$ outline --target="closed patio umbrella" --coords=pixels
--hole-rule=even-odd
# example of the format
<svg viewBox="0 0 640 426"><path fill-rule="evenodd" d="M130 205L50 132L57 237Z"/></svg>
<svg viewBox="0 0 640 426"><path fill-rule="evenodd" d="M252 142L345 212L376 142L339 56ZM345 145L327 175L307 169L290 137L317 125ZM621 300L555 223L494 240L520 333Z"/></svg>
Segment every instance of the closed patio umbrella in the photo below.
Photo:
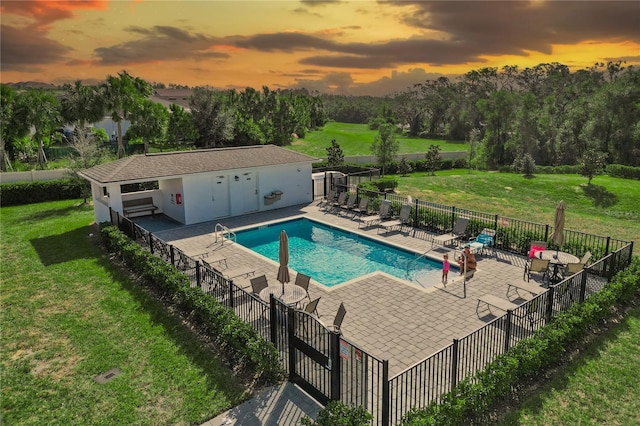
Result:
<svg viewBox="0 0 640 426"><path fill-rule="evenodd" d="M552 241L559 247L564 243L564 234L565 212L566 204L562 199L556 208L555 213L554 227L554 231L551 237Z"/></svg>
<svg viewBox="0 0 640 426"><path fill-rule="evenodd" d="M283 284L282 292L284 295L284 284L290 282L290 276L288 266L289 259L288 238L286 233L283 229L280 234L279 241L279 263L280 263L277 276L277 280Z"/></svg>

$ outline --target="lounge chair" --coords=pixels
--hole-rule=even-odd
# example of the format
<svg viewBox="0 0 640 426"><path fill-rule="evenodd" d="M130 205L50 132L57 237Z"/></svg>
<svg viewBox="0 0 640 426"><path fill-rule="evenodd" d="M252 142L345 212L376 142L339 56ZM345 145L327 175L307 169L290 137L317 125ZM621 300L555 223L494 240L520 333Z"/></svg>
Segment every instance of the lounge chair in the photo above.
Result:
<svg viewBox="0 0 640 426"><path fill-rule="evenodd" d="M582 258L581 257L580 263L586 266L592 256L592 253L589 251L587 251Z"/></svg>
<svg viewBox="0 0 640 426"><path fill-rule="evenodd" d="M469 218L462 218L458 217L456 221L452 230L446 234L435 236L433 239L432 244L447 245L451 244L456 241L463 237L469 222Z"/></svg>
<svg viewBox="0 0 640 426"><path fill-rule="evenodd" d="M335 190L330 190L322 200L320 201L319 206L322 209L326 209L331 206L331 203L335 201L335 199L336 195Z"/></svg>
<svg viewBox="0 0 640 426"><path fill-rule="evenodd" d="M395 227L400 227L401 229L405 226L407 226L410 219L412 204L404 204L401 208L399 216L397 220L393 220L385 221L380 222L380 227L385 229L385 232L387 232ZM378 228L379 233L380 228Z"/></svg>
<svg viewBox="0 0 640 426"><path fill-rule="evenodd" d="M529 260L531 261L525 267L523 279L524 281L525 277L527 281L529 281L532 273L538 273L542 274L543 284L547 280L549 280L549 275L548 271L550 262L550 260L546 259L542 259L535 257Z"/></svg>
<svg viewBox="0 0 640 426"><path fill-rule="evenodd" d="M357 194L355 193L351 193L348 198L345 204L341 205L339 211L338 209L338 214L341 214L342 211L350 211L357 206Z"/></svg>
<svg viewBox="0 0 640 426"><path fill-rule="evenodd" d="M358 206L353 208L352 211L354 214L352 218L353 219L357 218L355 217L360 217L368 214L368 209L369 199L367 198L361 198L360 202L359 202Z"/></svg>
<svg viewBox="0 0 640 426"><path fill-rule="evenodd" d="M465 247L469 247L471 252L477 254L483 254L486 247L495 250L495 237L496 231L485 227L479 235L474 239L465 244Z"/></svg>
<svg viewBox="0 0 640 426"><path fill-rule="evenodd" d="M341 207L346 201L348 193L346 192L341 192L338 197L337 200L331 202L325 210L330 211L332 211L336 209Z"/></svg>
<svg viewBox="0 0 640 426"><path fill-rule="evenodd" d="M365 217L361 222L364 226L369 226L375 223L378 223L390 217L390 212L391 202L388 200L382 200L379 211L377 215Z"/></svg>

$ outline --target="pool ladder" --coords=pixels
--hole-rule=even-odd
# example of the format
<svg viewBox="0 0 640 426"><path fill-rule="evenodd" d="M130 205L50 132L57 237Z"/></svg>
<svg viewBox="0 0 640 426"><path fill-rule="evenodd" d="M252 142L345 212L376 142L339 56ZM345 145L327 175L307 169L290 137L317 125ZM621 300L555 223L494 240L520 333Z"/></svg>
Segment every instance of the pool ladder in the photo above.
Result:
<svg viewBox="0 0 640 426"><path fill-rule="evenodd" d="M217 222L214 229L215 241L209 247L219 242L219 238L221 240L220 245L223 247L225 240L236 242L236 234L227 227Z"/></svg>
<svg viewBox="0 0 640 426"><path fill-rule="evenodd" d="M413 264L422 258L426 257L427 253L434 249L433 248L433 247L423 253L415 257L414 259L407 263L406 271L405 272L407 281L408 280L410 279L410 274L409 272ZM419 280L415 279L413 280L418 283L421 287L425 288L425 287Z"/></svg>

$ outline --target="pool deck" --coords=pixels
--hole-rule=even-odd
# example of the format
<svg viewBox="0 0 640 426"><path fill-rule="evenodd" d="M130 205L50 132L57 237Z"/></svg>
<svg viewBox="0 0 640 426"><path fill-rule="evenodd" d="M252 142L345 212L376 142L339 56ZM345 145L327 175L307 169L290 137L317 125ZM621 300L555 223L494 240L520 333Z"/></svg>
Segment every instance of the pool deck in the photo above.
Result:
<svg viewBox="0 0 640 426"><path fill-rule="evenodd" d="M437 271L423 281L424 289L385 274L375 273L328 289L312 280L309 290L311 299L321 297L318 309L321 321L331 324L340 303L344 302L347 312L341 330L347 339L381 360L388 359L390 378L449 345L454 338L461 338L479 328L494 317L490 315L480 318L475 314L479 296L490 294L505 299L509 282L522 282L525 257L496 251L496 254L477 255L478 264L476 274L466 283L466 298L462 278L453 267L447 285L441 284L441 272ZM228 270L248 266L256 269L255 276L265 274L270 283L276 283L278 264L233 242L215 242L214 227L218 222L232 230L300 216L306 216L349 231L366 235L375 239L421 253L429 251L428 256L441 260L444 253L449 253L449 261L454 264L454 248L432 245L430 233L422 231L406 233L395 231L385 233L376 226L364 228L348 217L324 212L317 206L317 201L308 205L252 214L215 221L153 232L155 236L189 253L213 253L226 257ZM235 278L234 282L244 287L250 287L249 278ZM295 280L295 271L290 267L291 277ZM340 260L336 259L336 269Z"/></svg>

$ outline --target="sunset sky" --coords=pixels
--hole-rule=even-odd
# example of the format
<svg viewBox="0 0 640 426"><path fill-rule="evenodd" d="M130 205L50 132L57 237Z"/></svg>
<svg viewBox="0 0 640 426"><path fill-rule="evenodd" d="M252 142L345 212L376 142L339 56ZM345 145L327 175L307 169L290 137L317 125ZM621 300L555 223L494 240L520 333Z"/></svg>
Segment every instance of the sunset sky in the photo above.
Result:
<svg viewBox="0 0 640 426"><path fill-rule="evenodd" d="M220 88L271 88L304 87L312 91L359 95L385 95L441 75L456 76L474 69L515 65L524 68L547 62L560 62L575 70L590 67L596 62L626 60L628 65L640 65L640 1L501 1L484 2L440 1L281 1L265 0L243 1L99 1L1 1L1 82L38 81L59 84L80 79L90 85L123 70L148 81Z"/></svg>

